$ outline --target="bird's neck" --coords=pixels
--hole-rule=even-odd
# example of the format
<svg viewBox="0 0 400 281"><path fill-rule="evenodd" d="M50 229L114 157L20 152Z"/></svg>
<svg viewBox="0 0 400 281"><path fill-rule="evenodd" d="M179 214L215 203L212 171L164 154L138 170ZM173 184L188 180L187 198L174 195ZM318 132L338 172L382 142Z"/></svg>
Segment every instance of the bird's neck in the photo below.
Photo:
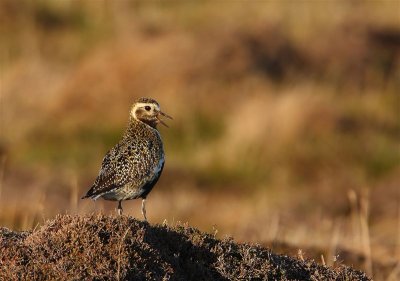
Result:
<svg viewBox="0 0 400 281"><path fill-rule="evenodd" d="M135 135L139 134L137 133L144 130L157 130L156 128L156 124L149 124L145 122L138 120L132 117L129 120L128 125L125 132L124 136L127 137Z"/></svg>

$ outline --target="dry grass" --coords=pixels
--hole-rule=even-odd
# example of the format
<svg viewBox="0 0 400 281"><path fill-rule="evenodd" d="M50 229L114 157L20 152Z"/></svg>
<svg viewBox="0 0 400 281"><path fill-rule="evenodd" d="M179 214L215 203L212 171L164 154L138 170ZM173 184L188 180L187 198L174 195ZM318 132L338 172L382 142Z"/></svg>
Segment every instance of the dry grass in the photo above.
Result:
<svg viewBox="0 0 400 281"><path fill-rule="evenodd" d="M320 265L311 260L297 259L282 255L278 255L269 250L256 245L238 244L230 239L218 240L212 235L203 233L186 225L169 226L165 225L152 225L127 217L112 217L101 215L83 217L73 216L59 216L55 219L46 222L42 227L30 232L13 232L5 228L0 228L0 278L8 280L52 280L57 279L70 280L74 279L119 280L251 280L255 279L266 280L370 280L365 274L342 265L333 268Z"/></svg>

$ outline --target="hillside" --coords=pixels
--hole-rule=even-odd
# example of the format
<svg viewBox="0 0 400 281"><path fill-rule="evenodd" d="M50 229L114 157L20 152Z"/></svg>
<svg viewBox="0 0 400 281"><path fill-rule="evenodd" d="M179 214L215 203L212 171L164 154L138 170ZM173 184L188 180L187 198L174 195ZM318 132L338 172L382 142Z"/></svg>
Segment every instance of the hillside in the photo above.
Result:
<svg viewBox="0 0 400 281"><path fill-rule="evenodd" d="M276 254L265 248L255 245L235 243L232 239L219 240L210 234L203 233L186 225L172 227L165 225L151 225L128 216L119 217L100 215L81 216L59 215L55 219L47 221L43 226L32 231L14 232L6 228L0 228L0 280L168 280L370 280L365 274L343 265L333 268L320 265L310 260L303 261L292 257Z"/></svg>

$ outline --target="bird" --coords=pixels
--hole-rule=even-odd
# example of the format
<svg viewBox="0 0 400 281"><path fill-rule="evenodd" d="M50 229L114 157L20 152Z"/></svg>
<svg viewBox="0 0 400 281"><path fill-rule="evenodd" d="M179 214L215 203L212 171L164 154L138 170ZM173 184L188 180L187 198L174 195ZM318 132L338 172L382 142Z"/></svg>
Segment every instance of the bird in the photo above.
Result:
<svg viewBox="0 0 400 281"><path fill-rule="evenodd" d="M118 201L117 213L122 216L122 201L142 198L142 206L141 211L145 221L147 221L145 204L147 197L159 179L163 170L165 161L165 157L162 139L157 127L158 123L168 127L168 125L161 119L164 117L171 119L173 118L160 110L160 106L158 102L151 98L143 97L136 100L133 104L130 111L128 125L120 141L108 151L103 159L99 173L92 186L81 199L90 198L95 200L101 197L106 200Z"/></svg>

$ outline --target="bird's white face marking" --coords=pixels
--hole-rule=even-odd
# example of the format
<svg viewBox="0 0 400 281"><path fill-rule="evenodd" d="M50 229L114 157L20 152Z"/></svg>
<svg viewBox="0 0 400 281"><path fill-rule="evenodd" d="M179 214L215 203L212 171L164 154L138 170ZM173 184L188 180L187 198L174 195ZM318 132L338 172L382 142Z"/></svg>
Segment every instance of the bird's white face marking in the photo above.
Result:
<svg viewBox="0 0 400 281"><path fill-rule="evenodd" d="M150 126L155 129L159 123L167 127L169 126L160 118L165 117L171 119L173 118L162 112L161 112L159 104L154 100L146 98L141 98L133 105L130 114L131 118L136 119L134 120L140 121Z"/></svg>
<svg viewBox="0 0 400 281"><path fill-rule="evenodd" d="M142 113L148 116L156 116L160 110L160 106L154 103L136 103L133 107L130 113L132 117L136 119L137 120L139 120L137 114L138 110L140 109Z"/></svg>

